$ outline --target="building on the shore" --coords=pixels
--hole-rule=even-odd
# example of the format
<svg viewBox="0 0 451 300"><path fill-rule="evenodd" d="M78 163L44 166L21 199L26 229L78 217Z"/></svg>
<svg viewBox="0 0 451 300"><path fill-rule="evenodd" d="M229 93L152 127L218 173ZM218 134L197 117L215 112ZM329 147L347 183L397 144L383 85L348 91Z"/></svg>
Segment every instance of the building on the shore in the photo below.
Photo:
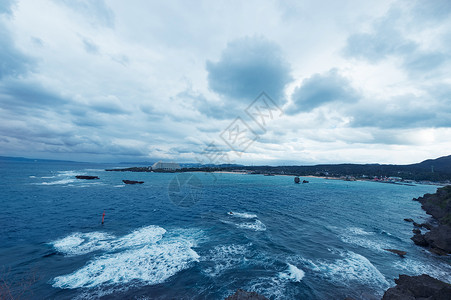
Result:
<svg viewBox="0 0 451 300"><path fill-rule="evenodd" d="M154 163L152 166L152 170L156 170L173 171L180 170L181 168L179 164L177 163L168 163L159 161L159 162Z"/></svg>

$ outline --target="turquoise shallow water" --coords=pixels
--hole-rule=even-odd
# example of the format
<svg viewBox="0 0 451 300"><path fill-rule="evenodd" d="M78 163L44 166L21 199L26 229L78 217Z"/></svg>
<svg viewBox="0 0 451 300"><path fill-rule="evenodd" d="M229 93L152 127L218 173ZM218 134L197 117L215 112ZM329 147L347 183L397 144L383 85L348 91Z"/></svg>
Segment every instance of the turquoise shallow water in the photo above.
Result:
<svg viewBox="0 0 451 300"><path fill-rule="evenodd" d="M434 186L405 186L366 182L351 182L310 178L308 184L293 184L293 177L250 175L193 173L177 174L104 172L113 165L27 162L1 162L0 259L2 277L15 284L35 276L24 298L41 299L90 299L94 298L167 299L221 299L240 288L259 292L272 299L342 299L349 296L365 300L381 296L384 290L394 284L393 279L400 274L428 274L451 283L451 263L448 257L437 257L414 245L410 240L412 224L402 221L408 216L421 223L429 218L412 198L436 190ZM408 252L405 260L382 249L400 249ZM75 180L77 174L100 176L98 181ZM146 181L141 185L123 185L122 179ZM106 211L105 224L101 225L102 211Z"/></svg>

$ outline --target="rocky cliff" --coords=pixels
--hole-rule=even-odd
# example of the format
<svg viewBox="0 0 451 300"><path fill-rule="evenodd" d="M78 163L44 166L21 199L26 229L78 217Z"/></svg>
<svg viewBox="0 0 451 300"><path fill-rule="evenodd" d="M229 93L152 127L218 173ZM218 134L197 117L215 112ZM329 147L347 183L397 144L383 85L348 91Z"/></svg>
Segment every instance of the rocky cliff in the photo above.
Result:
<svg viewBox="0 0 451 300"><path fill-rule="evenodd" d="M451 186L447 186L438 189L436 193L432 194L426 194L422 197L413 200L418 201L422 204L422 208L431 216L438 221L438 226L432 226L429 224L420 224L413 223L418 227L423 227L430 230L424 234L417 228L413 230L415 234L412 239L416 244L425 247L427 247L433 252L440 255L444 255L451 254Z"/></svg>

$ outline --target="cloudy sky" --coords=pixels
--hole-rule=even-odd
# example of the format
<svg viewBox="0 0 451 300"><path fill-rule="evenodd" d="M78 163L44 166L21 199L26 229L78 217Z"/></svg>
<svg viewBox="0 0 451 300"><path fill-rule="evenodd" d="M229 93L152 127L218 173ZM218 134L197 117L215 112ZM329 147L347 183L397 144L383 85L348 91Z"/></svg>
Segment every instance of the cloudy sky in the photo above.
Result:
<svg viewBox="0 0 451 300"><path fill-rule="evenodd" d="M451 0L417 1L312 1L209 1L79 0L0 0L0 155L92 161L131 161L232 162L248 164L306 164L345 162L368 163L409 163L451 154Z"/></svg>

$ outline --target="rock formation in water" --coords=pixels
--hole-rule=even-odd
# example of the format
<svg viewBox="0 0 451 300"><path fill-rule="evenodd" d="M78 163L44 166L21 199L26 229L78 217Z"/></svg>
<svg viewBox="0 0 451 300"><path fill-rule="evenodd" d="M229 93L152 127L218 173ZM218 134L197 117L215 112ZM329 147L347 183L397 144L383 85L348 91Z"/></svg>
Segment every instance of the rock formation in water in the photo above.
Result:
<svg viewBox="0 0 451 300"><path fill-rule="evenodd" d="M418 201L422 204L422 208L431 216L438 221L438 226L433 226L430 224L420 224L413 222L416 227L420 227L430 230L423 235L420 230L414 230L415 235L411 238L418 246L429 247L430 251L440 255L444 255L451 254L451 186L445 186L445 187L437 189L437 192L433 194L426 194L422 197L413 200Z"/></svg>
<svg viewBox="0 0 451 300"><path fill-rule="evenodd" d="M99 179L99 177L98 176L94 176L80 175L79 175L74 176L78 179L83 179L88 180Z"/></svg>
<svg viewBox="0 0 451 300"><path fill-rule="evenodd" d="M126 184L142 184L145 182L143 181L127 180L121 180Z"/></svg>
<svg viewBox="0 0 451 300"><path fill-rule="evenodd" d="M408 252L400 250L394 249L385 249L383 250L388 251L396 254L403 258L404 258L407 253Z"/></svg>
<svg viewBox="0 0 451 300"><path fill-rule="evenodd" d="M427 300L451 300L451 285L424 274L417 276L399 275L399 279L395 279L396 286L391 288L386 291L382 299L383 300L414 300L418 299Z"/></svg>

